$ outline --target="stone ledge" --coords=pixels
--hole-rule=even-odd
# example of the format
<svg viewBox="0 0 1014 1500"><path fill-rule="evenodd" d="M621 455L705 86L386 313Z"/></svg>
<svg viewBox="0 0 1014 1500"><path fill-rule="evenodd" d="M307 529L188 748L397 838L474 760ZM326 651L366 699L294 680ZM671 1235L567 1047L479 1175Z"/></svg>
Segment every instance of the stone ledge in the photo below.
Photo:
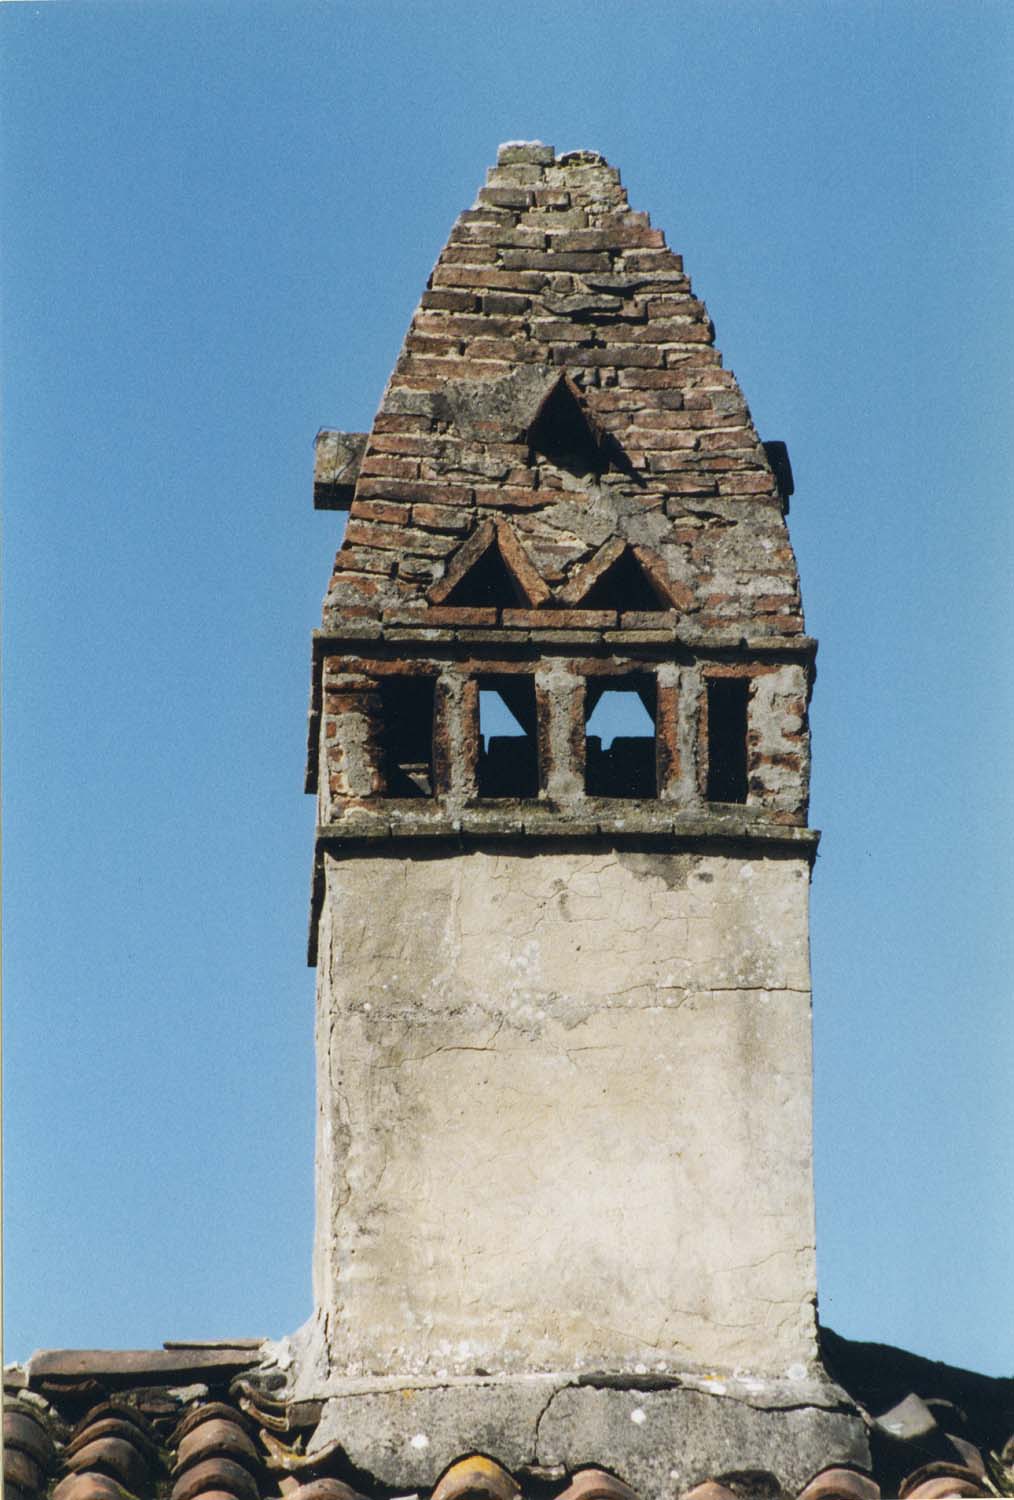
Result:
<svg viewBox="0 0 1014 1500"><path fill-rule="evenodd" d="M815 852L821 834L808 826L774 824L745 814L675 815L664 802L608 809L601 799L588 799L572 808L540 807L537 801L511 804L509 810L478 808L466 809L455 815L407 812L389 804L375 814L363 812L340 822L316 826L317 847L374 843L379 839L448 839L460 844L487 838L568 840L592 837L649 838L673 846L700 840L786 846L797 852Z"/></svg>
<svg viewBox="0 0 1014 1500"><path fill-rule="evenodd" d="M627 645L643 655L669 654L674 648L738 659L770 656L808 661L816 657L817 641L810 636L744 636L731 632L698 632L684 626L652 630L637 627L602 630L572 629L499 626L489 628L426 626L423 619L411 627L365 619L345 622L340 629L317 628L311 633L315 659L347 650L360 651L363 641L414 647L424 643L501 646L554 647L581 646L583 655L587 647L603 647L610 656Z"/></svg>
<svg viewBox="0 0 1014 1500"><path fill-rule="evenodd" d="M507 820L502 813L468 809L458 816L421 816L411 823L403 816L360 814L344 823L320 825L316 827L307 947L307 966L317 966L317 926L324 898L323 854L398 855L421 847L434 854L441 844L452 853L487 842L501 845L539 840L544 844L585 843L588 839L625 846L672 850L744 848L752 853L797 855L813 863L821 835L813 828L752 821L741 812L709 816L674 816L664 804L652 805L648 815L640 820L629 812L607 815L593 802L569 815L560 811L539 811L537 803Z"/></svg>

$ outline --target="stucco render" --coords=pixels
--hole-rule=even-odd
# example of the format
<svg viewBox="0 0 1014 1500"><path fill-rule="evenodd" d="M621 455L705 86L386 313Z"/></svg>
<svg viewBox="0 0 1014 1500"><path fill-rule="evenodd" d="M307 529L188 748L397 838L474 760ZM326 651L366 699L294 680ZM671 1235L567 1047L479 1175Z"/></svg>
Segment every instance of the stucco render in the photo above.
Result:
<svg viewBox="0 0 1014 1500"><path fill-rule="evenodd" d="M641 851L562 842L522 844L326 858L318 969L318 1121L315 1298L333 1377L706 1366L784 1374L815 1359L807 857L790 853Z"/></svg>

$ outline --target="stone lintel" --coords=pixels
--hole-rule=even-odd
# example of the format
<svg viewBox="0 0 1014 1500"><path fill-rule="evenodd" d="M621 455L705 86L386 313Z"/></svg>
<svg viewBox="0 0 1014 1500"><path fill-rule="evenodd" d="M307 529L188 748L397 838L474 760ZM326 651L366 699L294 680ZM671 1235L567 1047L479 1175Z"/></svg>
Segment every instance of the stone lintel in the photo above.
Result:
<svg viewBox="0 0 1014 1500"><path fill-rule="evenodd" d="M162 1383L180 1379L194 1380L212 1374L218 1379L254 1366L259 1362L261 1342L245 1340L238 1344L175 1345L155 1350L41 1350L32 1355L27 1365L29 1381L91 1378L137 1382L143 1376Z"/></svg>

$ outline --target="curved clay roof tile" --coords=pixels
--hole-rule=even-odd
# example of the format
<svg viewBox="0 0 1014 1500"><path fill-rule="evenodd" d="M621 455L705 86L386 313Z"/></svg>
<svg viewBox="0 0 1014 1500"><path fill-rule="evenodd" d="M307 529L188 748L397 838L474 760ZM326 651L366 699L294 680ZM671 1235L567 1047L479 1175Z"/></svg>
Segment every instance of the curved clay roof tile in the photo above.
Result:
<svg viewBox="0 0 1014 1500"><path fill-rule="evenodd" d="M77 1438L89 1428L101 1421L115 1419L130 1425L153 1447L157 1447L157 1439L154 1430L149 1422L137 1408L123 1401L113 1400L104 1400L89 1409L76 1423L73 1430L73 1439Z"/></svg>
<svg viewBox="0 0 1014 1500"><path fill-rule="evenodd" d="M78 1429L76 1434L66 1448L63 1455L65 1466L69 1468L68 1459L96 1441L106 1438L117 1438L127 1443L143 1457L151 1461L157 1459L160 1450L157 1445L133 1422L117 1414L103 1416Z"/></svg>
<svg viewBox="0 0 1014 1500"><path fill-rule="evenodd" d="M134 1496L115 1480L104 1474L92 1472L70 1474L58 1484L53 1491L51 1500L137 1500Z"/></svg>
<svg viewBox="0 0 1014 1500"><path fill-rule="evenodd" d="M172 1435L171 1443L175 1448L182 1443L183 1439L197 1427L212 1420L220 1420L234 1422L248 1433L252 1430L250 1420L239 1408L221 1401L204 1401L188 1409L179 1420Z"/></svg>
<svg viewBox="0 0 1014 1500"><path fill-rule="evenodd" d="M236 1416L229 1418L214 1418L196 1426L179 1443L174 1473L178 1474L200 1461L216 1456L228 1457L256 1471L260 1467L262 1460L253 1442Z"/></svg>
<svg viewBox="0 0 1014 1500"><path fill-rule="evenodd" d="M41 1487L44 1471L42 1465L26 1452L13 1448L4 1452L4 1468L5 1490L8 1480L20 1489L30 1494L36 1494Z"/></svg>
<svg viewBox="0 0 1014 1500"><path fill-rule="evenodd" d="M23 1408L5 1404L3 1420L4 1448L9 1460L10 1452L19 1451L28 1455L45 1471L51 1463L53 1456L53 1445L52 1440L41 1417Z"/></svg>
<svg viewBox="0 0 1014 1500"><path fill-rule="evenodd" d="M362 1496L350 1486L335 1478L322 1478L310 1482L289 1493L285 1500L363 1500Z"/></svg>
<svg viewBox="0 0 1014 1500"><path fill-rule="evenodd" d="M832 1467L818 1473L799 1495L798 1500L880 1500L880 1487L867 1475L846 1468Z"/></svg>
<svg viewBox="0 0 1014 1500"><path fill-rule="evenodd" d="M84 1443L64 1458L64 1469L70 1473L92 1472L109 1476L129 1490L138 1491L148 1477L148 1465L143 1454L134 1443L117 1436L102 1436Z"/></svg>
<svg viewBox="0 0 1014 1500"><path fill-rule="evenodd" d="M509 1472L495 1461L483 1455L474 1454L457 1461L445 1472L433 1492L431 1500L480 1500L514 1500L520 1493L520 1487Z"/></svg>
<svg viewBox="0 0 1014 1500"><path fill-rule="evenodd" d="M945 1497L980 1497L988 1494L980 1477L970 1468L943 1462L933 1462L916 1470L907 1477L898 1490L901 1500L941 1500Z"/></svg>
<svg viewBox="0 0 1014 1500"><path fill-rule="evenodd" d="M235 1500L259 1500L258 1486L246 1468L226 1457L214 1457L200 1462L178 1475L172 1489L171 1500L194 1500L213 1491L227 1493Z"/></svg>
<svg viewBox="0 0 1014 1500"><path fill-rule="evenodd" d="M572 1477L570 1485L563 1491L557 1500L638 1500L636 1492L616 1476L604 1470L591 1468L576 1472Z"/></svg>

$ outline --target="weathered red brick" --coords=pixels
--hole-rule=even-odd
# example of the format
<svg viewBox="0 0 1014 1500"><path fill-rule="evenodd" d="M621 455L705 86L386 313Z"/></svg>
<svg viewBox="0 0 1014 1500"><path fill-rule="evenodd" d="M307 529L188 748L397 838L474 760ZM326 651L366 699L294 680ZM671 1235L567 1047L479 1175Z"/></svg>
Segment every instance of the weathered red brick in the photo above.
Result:
<svg viewBox="0 0 1014 1500"><path fill-rule="evenodd" d="M399 456L374 453L368 453L364 459L359 474L364 477L386 476L401 479L412 479L418 476L419 466L416 460Z"/></svg>
<svg viewBox="0 0 1014 1500"><path fill-rule="evenodd" d="M494 265L498 258L497 246L493 244L486 245L474 242L466 245L447 245L441 253L441 264Z"/></svg>
<svg viewBox="0 0 1014 1500"><path fill-rule="evenodd" d="M373 501L365 499L357 499L354 503L350 517L361 520L380 521L398 525L405 524L409 519L410 511L408 506L384 501Z"/></svg>
<svg viewBox="0 0 1014 1500"><path fill-rule="evenodd" d="M482 187L478 195L481 204L486 204L496 207L522 209L527 208L533 201L532 191L524 188L502 187Z"/></svg>
<svg viewBox="0 0 1014 1500"><path fill-rule="evenodd" d="M611 224L608 229L586 229L566 230L553 237L557 248L566 251L601 250L632 247L640 249L664 247L664 237L661 231L635 225Z"/></svg>
<svg viewBox="0 0 1014 1500"><path fill-rule="evenodd" d="M754 471L743 473L728 473L719 479L719 493L731 495L774 495L774 481L770 475L762 471Z"/></svg>
<svg viewBox="0 0 1014 1500"><path fill-rule="evenodd" d="M442 336L460 338L517 335L518 325L516 318L495 317L488 314L417 314L413 325L425 333L432 333Z"/></svg>
<svg viewBox="0 0 1014 1500"><path fill-rule="evenodd" d="M478 486L473 491L476 507L527 510L544 506L556 498L552 492L519 487L512 485L499 485L494 487Z"/></svg>
<svg viewBox="0 0 1014 1500"><path fill-rule="evenodd" d="M643 270L648 271L662 270L683 273L683 258L667 248L661 249L639 249L629 250L623 257L623 271Z"/></svg>
<svg viewBox="0 0 1014 1500"><path fill-rule="evenodd" d="M444 556L457 545L456 539L424 531L389 525L384 523L360 522L350 518L346 531L346 537L351 545L387 549L407 553L411 552L434 556Z"/></svg>
<svg viewBox="0 0 1014 1500"><path fill-rule="evenodd" d="M378 434L397 433L427 433L430 429L431 418L412 414L379 412L374 420L371 442L375 442Z"/></svg>
<svg viewBox="0 0 1014 1500"><path fill-rule="evenodd" d="M350 544L343 544L336 557L334 567L336 573L347 572L388 575L393 573L395 564L394 559L379 552L370 547L356 547Z"/></svg>
<svg viewBox="0 0 1014 1500"><path fill-rule="evenodd" d="M360 479L357 485L357 498L376 498L413 503L418 501L426 503L468 504L472 493L469 487L455 484L414 482L379 477Z"/></svg>
<svg viewBox="0 0 1014 1500"><path fill-rule="evenodd" d="M517 214L507 209L498 208L488 203L477 209L468 209L459 214L456 224L487 224L503 222L516 222Z"/></svg>
<svg viewBox="0 0 1014 1500"><path fill-rule="evenodd" d="M411 362L409 368L415 377L425 382L427 388L438 388L441 382L488 378L501 372L505 375L509 372L509 362L501 360L472 360L468 358L434 358L409 353L405 358Z"/></svg>
<svg viewBox="0 0 1014 1500"><path fill-rule="evenodd" d="M677 626L685 611L685 610L634 611L622 611L618 620L622 629L671 628Z"/></svg>
<svg viewBox="0 0 1014 1500"><path fill-rule="evenodd" d="M570 207L571 199L569 192L553 188L536 188L533 193L535 205L541 208L560 210L565 210Z"/></svg>
<svg viewBox="0 0 1014 1500"><path fill-rule="evenodd" d="M628 430L626 436L629 442L647 450L696 449L701 439L693 430L681 430L677 428L656 428L652 429L637 427Z"/></svg>
<svg viewBox="0 0 1014 1500"><path fill-rule="evenodd" d="M481 338L469 340L464 351L466 357L481 360L501 360L513 363L519 363L539 359L541 352L531 342L522 337L512 339Z"/></svg>
<svg viewBox="0 0 1014 1500"><path fill-rule="evenodd" d="M766 594L755 596L751 601L751 606L755 612L762 614L788 612L798 608L798 599L793 592L783 594Z"/></svg>
<svg viewBox="0 0 1014 1500"><path fill-rule="evenodd" d="M496 625L497 609L490 607L460 607L431 605L425 613L425 621L435 626L460 627L482 627Z"/></svg>
<svg viewBox="0 0 1014 1500"><path fill-rule="evenodd" d="M501 259L505 268L575 272L608 271L612 265L608 252L577 252L522 250L503 250Z"/></svg>
<svg viewBox="0 0 1014 1500"><path fill-rule="evenodd" d="M622 368L617 375L620 387L638 389L655 389L676 385L674 373L670 370L639 368Z"/></svg>
<svg viewBox="0 0 1014 1500"><path fill-rule="evenodd" d="M616 610L556 609L548 607L536 610L514 609L504 609L501 614L504 625L524 628L593 629L614 626L617 620Z"/></svg>
<svg viewBox="0 0 1014 1500"><path fill-rule="evenodd" d="M558 317L548 318L532 317L530 325L533 338L542 344L561 343L577 343L583 345L591 345L595 343L600 331L595 325L578 323L573 320Z"/></svg>
<svg viewBox="0 0 1014 1500"><path fill-rule="evenodd" d="M484 314L517 314L527 311L531 306L531 301L529 297L507 292L491 292L483 295L481 299L482 310Z"/></svg>
<svg viewBox="0 0 1014 1500"><path fill-rule="evenodd" d="M695 323L690 320L680 321L669 319L657 319L643 324L618 324L610 328L609 335L611 340L646 343L671 344L697 343L703 341L696 334L688 338L687 329L708 328L706 324Z"/></svg>
<svg viewBox="0 0 1014 1500"><path fill-rule="evenodd" d="M426 309L440 309L456 312L467 312L475 310L479 304L478 297L472 293L447 289L425 290L421 299L421 306Z"/></svg>
<svg viewBox="0 0 1014 1500"><path fill-rule="evenodd" d="M404 433L380 434L375 432L371 437L371 446L379 452L404 455L435 456L446 453L449 447L453 447L453 439L427 434Z"/></svg>
<svg viewBox="0 0 1014 1500"><path fill-rule="evenodd" d="M636 368L658 368L662 362L662 354L658 347L613 345L606 347L587 347L575 344L558 345L552 348L553 362L561 365L611 366L619 369Z"/></svg>
<svg viewBox="0 0 1014 1500"><path fill-rule="evenodd" d="M412 352L437 356L448 355L458 355L461 351L461 340L443 336L436 336L412 329L406 337L405 347Z"/></svg>
<svg viewBox="0 0 1014 1500"><path fill-rule="evenodd" d="M510 271L501 269L487 269L462 266L438 265L433 274L434 287L477 287L519 292L538 292L547 285L547 276L541 272Z"/></svg>
<svg viewBox="0 0 1014 1500"><path fill-rule="evenodd" d="M468 531L470 523L468 513L459 507L453 507L436 504L417 504L412 507L412 520L414 524L423 528L447 531L458 534Z"/></svg>

